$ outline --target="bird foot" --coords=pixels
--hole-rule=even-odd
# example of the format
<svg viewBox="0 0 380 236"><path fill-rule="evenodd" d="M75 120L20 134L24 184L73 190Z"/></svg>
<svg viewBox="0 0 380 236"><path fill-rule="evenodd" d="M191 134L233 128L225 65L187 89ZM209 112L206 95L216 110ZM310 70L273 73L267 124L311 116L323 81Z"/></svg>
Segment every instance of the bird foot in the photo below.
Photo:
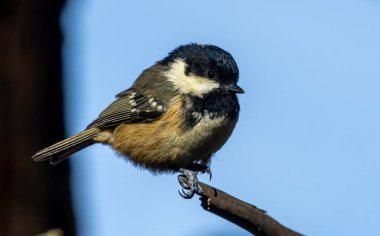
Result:
<svg viewBox="0 0 380 236"><path fill-rule="evenodd" d="M182 192L178 191L181 196L186 199L190 199L191 198L196 194L194 193L201 194L202 194L203 191L199 181L197 177L198 171L195 171L181 168L179 171L182 175L178 175L178 181L182 188Z"/></svg>

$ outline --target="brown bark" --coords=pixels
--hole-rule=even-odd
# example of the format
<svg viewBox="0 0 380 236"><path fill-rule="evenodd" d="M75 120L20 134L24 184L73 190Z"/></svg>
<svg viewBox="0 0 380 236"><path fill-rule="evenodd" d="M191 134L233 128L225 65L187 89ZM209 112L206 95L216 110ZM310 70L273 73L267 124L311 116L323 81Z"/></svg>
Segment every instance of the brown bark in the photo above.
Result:
<svg viewBox="0 0 380 236"><path fill-rule="evenodd" d="M68 235L75 235L75 228L70 196L69 181L69 167L67 162L55 167L49 166L48 163L37 164L30 160L30 156L39 149L63 138L62 83L61 47L62 39L60 28L59 19L64 0L3 0L0 5L0 123L0 148L0 235L35 235L53 228L60 228Z"/></svg>
<svg viewBox="0 0 380 236"><path fill-rule="evenodd" d="M300 236L302 235L282 225L271 217L264 211L250 204L240 200L220 190L203 183L201 185L203 192L201 195L201 205L205 210L213 213L243 228L257 236Z"/></svg>

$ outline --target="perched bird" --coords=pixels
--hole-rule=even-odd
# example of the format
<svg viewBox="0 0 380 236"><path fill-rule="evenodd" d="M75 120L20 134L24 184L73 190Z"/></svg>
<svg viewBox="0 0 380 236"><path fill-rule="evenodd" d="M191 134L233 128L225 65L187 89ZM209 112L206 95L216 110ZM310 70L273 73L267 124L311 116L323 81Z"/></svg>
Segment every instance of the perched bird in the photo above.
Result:
<svg viewBox="0 0 380 236"><path fill-rule="evenodd" d="M239 73L237 65L231 54L216 46L199 44L186 44L178 47L161 60L145 70L141 74L130 88L116 95L116 100L107 107L84 131L37 152L31 159L38 161L50 160L50 164L58 164L72 154L94 143L100 143L109 145L118 153L126 158L136 165L157 173L168 172L179 172L187 178L187 182L180 178L180 185L189 191L182 190L182 197L191 198L194 194L202 191L197 178L197 172L208 172L211 176L211 171L208 166L212 155L222 147L230 136L237 122L240 109L236 93L245 93L237 84Z"/></svg>

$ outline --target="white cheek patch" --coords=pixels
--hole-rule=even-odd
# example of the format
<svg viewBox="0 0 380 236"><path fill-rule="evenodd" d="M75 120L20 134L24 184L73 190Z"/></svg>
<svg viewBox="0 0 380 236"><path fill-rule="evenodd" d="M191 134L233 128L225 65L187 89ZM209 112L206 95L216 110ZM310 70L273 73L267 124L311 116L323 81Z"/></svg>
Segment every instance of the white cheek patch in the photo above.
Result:
<svg viewBox="0 0 380 236"><path fill-rule="evenodd" d="M204 77L191 74L187 75L185 74L186 64L184 61L179 59L172 63L170 68L165 74L169 81L171 81L176 89L177 89L182 93L187 94L191 94L195 95L199 97L203 97L203 95L215 89L220 87L220 84L216 82Z"/></svg>

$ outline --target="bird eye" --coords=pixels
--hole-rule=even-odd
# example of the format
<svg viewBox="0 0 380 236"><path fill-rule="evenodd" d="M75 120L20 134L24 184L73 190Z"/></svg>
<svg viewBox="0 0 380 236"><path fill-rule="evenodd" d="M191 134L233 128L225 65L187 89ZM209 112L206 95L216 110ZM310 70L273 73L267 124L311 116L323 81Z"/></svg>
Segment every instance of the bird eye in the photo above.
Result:
<svg viewBox="0 0 380 236"><path fill-rule="evenodd" d="M207 77L211 79L215 78L216 77L216 73L213 71L211 70L207 72Z"/></svg>

